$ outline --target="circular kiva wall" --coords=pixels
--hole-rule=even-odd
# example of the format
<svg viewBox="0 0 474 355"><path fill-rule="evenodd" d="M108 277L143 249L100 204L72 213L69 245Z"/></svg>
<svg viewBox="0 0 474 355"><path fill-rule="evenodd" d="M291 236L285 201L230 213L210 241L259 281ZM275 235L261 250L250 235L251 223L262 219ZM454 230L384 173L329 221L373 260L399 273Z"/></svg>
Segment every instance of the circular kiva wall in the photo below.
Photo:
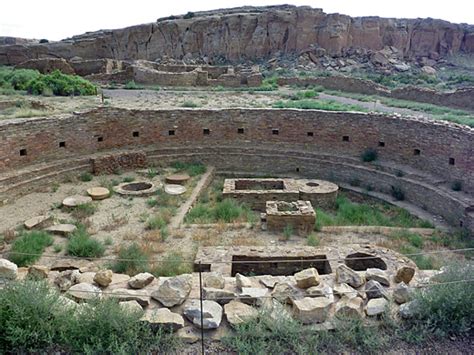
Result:
<svg viewBox="0 0 474 355"><path fill-rule="evenodd" d="M91 169L89 158L93 155L109 154L121 150L143 150L146 154L149 162L180 159L197 159L215 166L221 171L273 174L289 174L332 181L338 184L355 186L390 196L394 189L402 191L407 202L445 218L450 224L474 229L474 130L468 127L443 122L366 113L281 109L212 109L132 110L113 108L101 108L79 114L58 116L54 118L35 118L0 121L0 201L56 178L64 173ZM360 155L368 148L377 149L378 160L368 163L362 162ZM463 191L452 191L452 183L460 181Z"/></svg>

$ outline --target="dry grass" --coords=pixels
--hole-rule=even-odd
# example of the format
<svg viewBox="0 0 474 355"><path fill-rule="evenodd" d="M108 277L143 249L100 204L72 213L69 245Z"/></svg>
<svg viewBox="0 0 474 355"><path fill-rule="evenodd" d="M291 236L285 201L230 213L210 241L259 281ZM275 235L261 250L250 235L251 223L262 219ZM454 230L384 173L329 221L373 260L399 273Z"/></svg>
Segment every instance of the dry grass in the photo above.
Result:
<svg viewBox="0 0 474 355"><path fill-rule="evenodd" d="M222 243L222 237L221 239L222 234L216 229L199 229L195 231L194 230L192 237L193 241L197 243L201 246L214 246L221 245Z"/></svg>
<svg viewBox="0 0 474 355"><path fill-rule="evenodd" d="M230 245L235 246L262 246L263 244L261 240L260 241L256 232L252 231L248 231L248 233L245 233L244 231L235 236L231 239Z"/></svg>
<svg viewBox="0 0 474 355"><path fill-rule="evenodd" d="M103 231L112 231L117 229L124 225L128 224L129 219L128 216L117 216L113 214L112 213L112 217L107 218L107 224L100 229Z"/></svg>

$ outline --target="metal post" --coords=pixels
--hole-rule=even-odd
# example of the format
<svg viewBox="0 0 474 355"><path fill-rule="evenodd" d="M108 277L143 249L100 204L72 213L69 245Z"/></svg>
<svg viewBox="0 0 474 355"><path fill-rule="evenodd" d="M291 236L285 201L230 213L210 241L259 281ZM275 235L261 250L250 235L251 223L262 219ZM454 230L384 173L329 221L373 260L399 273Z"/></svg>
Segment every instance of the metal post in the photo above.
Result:
<svg viewBox="0 0 474 355"><path fill-rule="evenodd" d="M205 351L204 342L204 337L203 318L203 297L202 278L202 272L201 261L199 261L199 278L200 298L200 311L201 331L201 342L202 354L204 355Z"/></svg>

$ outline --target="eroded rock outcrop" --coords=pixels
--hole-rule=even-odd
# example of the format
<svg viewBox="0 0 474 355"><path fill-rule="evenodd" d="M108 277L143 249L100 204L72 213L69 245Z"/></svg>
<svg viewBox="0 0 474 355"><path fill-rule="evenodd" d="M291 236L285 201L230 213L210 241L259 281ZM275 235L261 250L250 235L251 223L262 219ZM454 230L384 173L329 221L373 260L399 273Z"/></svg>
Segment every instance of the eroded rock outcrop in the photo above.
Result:
<svg viewBox="0 0 474 355"><path fill-rule="evenodd" d="M153 60L166 57L175 59L206 58L210 63L233 62L262 59L280 55L296 54L309 49L317 55L322 50L331 55L340 55L350 48L363 48L376 51L388 46L396 47L404 56L423 56L436 58L461 51L468 53L474 52L474 26L462 24L453 24L445 21L432 19L401 19L370 17L351 17L339 14L326 14L321 10L305 6L299 7L284 5L267 7L246 7L195 13L191 18L177 17L160 19L154 23L140 25L122 29L92 32L58 42L38 44L25 43L0 46L0 64L16 65L27 60L47 57L95 59L100 58Z"/></svg>

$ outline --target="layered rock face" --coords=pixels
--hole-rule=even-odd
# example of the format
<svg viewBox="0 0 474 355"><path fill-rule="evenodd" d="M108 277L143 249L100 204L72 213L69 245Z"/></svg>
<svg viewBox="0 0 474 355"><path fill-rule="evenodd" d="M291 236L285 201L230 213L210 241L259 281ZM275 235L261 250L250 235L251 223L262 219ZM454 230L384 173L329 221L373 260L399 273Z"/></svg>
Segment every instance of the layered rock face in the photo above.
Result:
<svg viewBox="0 0 474 355"><path fill-rule="evenodd" d="M139 25L122 29L89 33L58 42L42 44L23 44L0 46L0 64L14 65L29 59L45 57L59 57L67 59L78 57L85 59L106 58L131 60L136 59L154 60L165 57L177 59L196 58L206 58L211 63L254 61L281 55L289 55L309 50L324 50L329 54L337 56L342 55L350 48L362 48L368 50L379 50L387 46L393 46L409 57L423 56L436 58L459 52L474 53L474 25L454 24L442 20L424 19L396 19L373 17L360 17L354 18L339 14L326 14L320 9L284 5L271 7L248 7L197 13L185 16L160 19L155 23Z"/></svg>

